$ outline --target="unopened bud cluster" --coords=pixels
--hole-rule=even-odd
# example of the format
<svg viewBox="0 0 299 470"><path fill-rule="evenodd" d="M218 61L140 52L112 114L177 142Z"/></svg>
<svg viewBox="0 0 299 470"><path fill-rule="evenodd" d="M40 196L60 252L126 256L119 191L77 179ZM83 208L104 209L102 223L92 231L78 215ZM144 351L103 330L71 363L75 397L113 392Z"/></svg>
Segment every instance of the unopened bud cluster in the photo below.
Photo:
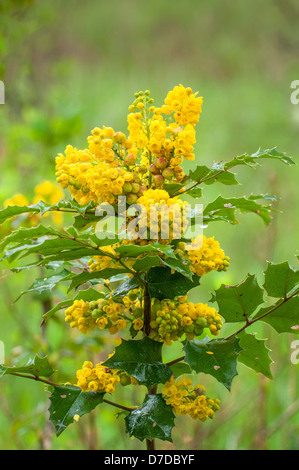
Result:
<svg viewBox="0 0 299 470"><path fill-rule="evenodd" d="M182 297L177 300L154 300L152 307L152 314L153 320L151 321L152 335L153 339L157 341L162 341L169 345L178 340L184 335L191 339L201 335L206 328L209 329L211 334L217 336L223 324L220 316L216 309L212 308L205 304L201 303L195 304L191 302L186 302L186 298Z"/></svg>

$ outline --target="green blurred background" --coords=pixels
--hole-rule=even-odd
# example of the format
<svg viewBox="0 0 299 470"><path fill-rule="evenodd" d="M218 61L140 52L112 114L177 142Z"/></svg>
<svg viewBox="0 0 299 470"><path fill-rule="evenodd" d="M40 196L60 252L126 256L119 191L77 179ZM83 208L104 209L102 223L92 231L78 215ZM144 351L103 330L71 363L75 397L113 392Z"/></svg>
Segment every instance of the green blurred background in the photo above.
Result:
<svg viewBox="0 0 299 470"><path fill-rule="evenodd" d="M197 128L196 160L197 164L210 164L214 161L230 159L235 155L275 146L298 159L299 129L299 105L291 104L291 82L299 79L299 5L297 0L263 0L248 2L189 0L181 2L154 0L66 1L0 0L0 78L6 86L6 104L0 106L0 203L19 191L32 199L34 186L46 179L55 181L54 157L69 144L85 147L87 138L92 127L106 125L126 132L126 115L135 91L150 89L157 105L161 104L169 89L180 83L190 86L204 97L203 113ZM158 449L299 449L299 388L298 367L290 362L290 345L296 336L277 334L266 325L259 328L259 338L268 338L268 346L272 351L274 383L241 365L231 393L207 375L199 378L207 386L210 396L222 399L222 410L213 422L199 423L185 417L179 417L173 435L175 445L159 442ZM268 160L257 170L242 168L237 171L242 185L231 187L216 185L204 189L204 204L221 194L225 197L265 193L274 194L279 197L271 226L266 227L256 215L242 215L238 226L214 223L206 230L205 235L215 235L232 261L228 273L211 273L190 299L207 302L212 290L224 283L237 284L249 273L258 273L260 280L267 261L297 263L295 256L298 246L299 223L298 219L299 169ZM0 449L140 449L144 444L127 438L122 417L115 421L114 410L104 405L56 438L48 418L48 394L40 384L13 377L5 377L0 384ZM81 338L69 329L60 313L42 331L39 324L47 299L26 295L15 305L12 300L40 274L24 272L13 276L5 265L1 274L0 338L5 344L6 363L22 364L36 353L49 355L50 362L61 372L55 376L61 381L73 381L75 372L85 359L104 359L102 340L94 336ZM140 396L130 387L116 392L116 399L123 403L138 403ZM63 298L65 291L64 287L53 295L55 301ZM165 357L173 359L177 353L167 351ZM113 345L109 338L104 345L110 350Z"/></svg>

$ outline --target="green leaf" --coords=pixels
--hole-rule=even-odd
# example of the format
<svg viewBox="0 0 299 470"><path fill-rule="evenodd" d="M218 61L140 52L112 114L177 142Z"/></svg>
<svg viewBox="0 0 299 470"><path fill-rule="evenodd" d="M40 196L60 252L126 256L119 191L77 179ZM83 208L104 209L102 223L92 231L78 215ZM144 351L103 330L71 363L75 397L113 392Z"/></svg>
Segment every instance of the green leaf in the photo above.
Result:
<svg viewBox="0 0 299 470"><path fill-rule="evenodd" d="M53 205L45 202L44 201L40 201L36 204L29 206L32 208L36 210L41 213L41 215L45 214L46 212L53 211L58 211L58 212L64 209L68 210L72 210L81 214L85 214L87 210L92 208L94 207L94 203L89 203L83 206L78 203L73 199L69 200L61 200L54 204Z"/></svg>
<svg viewBox="0 0 299 470"><path fill-rule="evenodd" d="M294 269L290 266L288 262L278 264L268 263L267 271L266 269L265 274L265 280L264 287L267 292L269 296L276 298L286 297L290 291L291 291L295 288L299 289L299 269Z"/></svg>
<svg viewBox="0 0 299 470"><path fill-rule="evenodd" d="M41 325L42 325L48 320L57 312L72 305L73 301L74 300L66 300L64 301L59 303L54 307L48 311L43 315L43 319Z"/></svg>
<svg viewBox="0 0 299 470"><path fill-rule="evenodd" d="M78 260L96 255L96 251L90 248L77 248L79 249L75 249L67 250L59 252L59 251L52 255L48 255L44 257L42 262L40 263L43 265L47 265L50 263L60 261L67 261ZM99 252L97 252L97 255L99 255Z"/></svg>
<svg viewBox="0 0 299 470"><path fill-rule="evenodd" d="M299 334L299 296L295 296L286 301L283 299L278 300L274 306L263 308L258 311L254 318L255 319L259 318L263 315L267 314L267 312L271 312L271 313L264 317L260 319L271 326L279 333L288 333ZM275 307L277 308L272 312L270 311Z"/></svg>
<svg viewBox="0 0 299 470"><path fill-rule="evenodd" d="M163 261L160 256L154 255L156 256L149 256L149 255L141 258L136 261L133 266L133 269L139 272L144 272L149 270L150 268L163 265Z"/></svg>
<svg viewBox="0 0 299 470"><path fill-rule="evenodd" d="M270 367L273 362L269 356L270 351L265 344L265 340L261 340L256 338L255 334L248 334L243 331L238 336L240 340L240 346L242 349L238 357L239 361L256 372L262 374L271 380L273 378Z"/></svg>
<svg viewBox="0 0 299 470"><path fill-rule="evenodd" d="M22 292L21 293L16 300L16 301L20 299L24 294L33 292L39 294L45 293L45 292L49 293L59 284L64 281L71 279L75 275L64 269L62 272L42 278L35 280L30 288Z"/></svg>
<svg viewBox="0 0 299 470"><path fill-rule="evenodd" d="M219 314L224 318L227 323L230 323L246 321L263 302L263 290L258 283L255 275L249 275L241 284L234 286L221 285L219 289L215 291L216 296L215 299L217 301L219 308Z"/></svg>
<svg viewBox="0 0 299 470"><path fill-rule="evenodd" d="M47 203L43 201L40 201L36 204L31 205L27 206L10 206L0 211L0 224L4 223L8 219L27 213L39 213L42 215L50 211L59 211L62 209L70 209L83 215L89 208L93 207L93 203L90 203L85 206L81 206L75 200L65 201L62 200L57 203L53 205Z"/></svg>
<svg viewBox="0 0 299 470"><path fill-rule="evenodd" d="M251 158L258 160L261 159L275 159L280 161L288 165L290 165L295 164L294 160L290 156L283 152L277 151L275 146L274 148L270 149L263 149L259 148L257 152L251 155Z"/></svg>
<svg viewBox="0 0 299 470"><path fill-rule="evenodd" d="M174 270L182 275L186 277L192 282L193 282L193 274L190 268L190 263L186 262L185 260L179 259L168 258L163 260L162 259L163 264Z"/></svg>
<svg viewBox="0 0 299 470"><path fill-rule="evenodd" d="M80 388L73 386L54 386L54 391L50 398L51 404L49 409L50 419L54 425L57 437L68 427L68 426L74 422L74 416L77 415L82 416L92 411L97 406L103 402L104 393L94 392L82 392Z"/></svg>
<svg viewBox="0 0 299 470"><path fill-rule="evenodd" d="M117 300L118 298L122 298L127 295L130 291L136 289L140 287L140 282L136 277L132 276L132 277L121 283L114 291L112 295L113 300Z"/></svg>
<svg viewBox="0 0 299 470"><path fill-rule="evenodd" d="M175 254L170 246L154 243L156 244L143 246L135 245L122 245L114 249L122 258L132 257L130 258L135 258L146 253L151 253L149 254L156 253L164 254L170 257L175 258Z"/></svg>
<svg viewBox="0 0 299 470"><path fill-rule="evenodd" d="M31 244L22 242L14 247L6 251L5 255L2 259L15 257L14 258L20 257L21 253L23 258L24 257L34 253L38 254L42 257L49 257L49 261L52 261L62 259L74 259L79 258L78 254L80 253L80 257L86 256L92 256L99 255L99 251L95 248L91 247L83 247L82 243L76 240L60 237L55 238L41 237L31 242Z"/></svg>
<svg viewBox="0 0 299 470"><path fill-rule="evenodd" d="M7 220L9 219L25 213L36 213L39 211L29 206L8 206L8 207L0 211L0 224L2 224Z"/></svg>
<svg viewBox="0 0 299 470"><path fill-rule="evenodd" d="M72 299L68 299L59 303L54 307L44 314L43 317L42 324L43 324L47 321L57 312L72 305L73 304L75 300L80 300L89 301L98 300L99 298L103 298L104 296L103 294L91 288L88 289L79 291L77 295Z"/></svg>
<svg viewBox="0 0 299 470"><path fill-rule="evenodd" d="M59 232L49 227L46 227L42 225L37 226L39 227L25 228L21 228L18 230L14 231L2 240L0 244L0 251L3 251L4 248L11 243L14 243L20 241L23 243L27 240L31 240L35 238L39 238L48 235L55 235Z"/></svg>
<svg viewBox="0 0 299 470"><path fill-rule="evenodd" d="M50 377L54 372L48 361L47 357L42 358L37 355L34 358L29 360L25 366L17 367L11 367L4 365L0 365L0 378L5 375L19 373L29 375L36 377Z"/></svg>
<svg viewBox="0 0 299 470"><path fill-rule="evenodd" d="M75 289L79 286L93 280L103 279L102 280L108 279L116 275L117 274L126 273L127 271L126 269L122 268L106 268L101 271L93 272L91 272L85 271L73 277L71 284L68 291Z"/></svg>
<svg viewBox="0 0 299 470"><path fill-rule="evenodd" d="M221 163L214 163L211 167L205 166L197 166L195 170L190 172L187 179L200 183L199 184L203 183L208 185L212 184L216 182L221 183L227 185L237 185L239 184L236 179L235 174L225 170L225 164L220 162Z"/></svg>
<svg viewBox="0 0 299 470"><path fill-rule="evenodd" d="M171 369L172 373L175 377L180 377L181 375L188 374L192 374L192 371L190 367L187 363L183 362L179 362L175 364L174 364L168 367Z"/></svg>
<svg viewBox="0 0 299 470"><path fill-rule="evenodd" d="M160 393L155 395L147 395L147 396L143 404L138 408L129 413L125 418L126 428L126 432L128 432L130 436L133 436L141 441L145 439L158 439L172 442L171 434L173 429L175 416L170 405L167 405Z"/></svg>
<svg viewBox="0 0 299 470"><path fill-rule="evenodd" d="M149 270L147 277L147 281L149 285L149 289L151 297L161 300L166 299L173 299L178 296L182 296L186 294L191 289L199 285L200 279L197 275L193 275L193 279L191 280L184 275L178 272L172 273L170 268L160 267L154 267Z"/></svg>
<svg viewBox="0 0 299 470"><path fill-rule="evenodd" d="M239 345L239 339L233 337L227 340L223 339L208 341L204 340L191 343L188 339L184 349L186 355L185 360L195 372L208 374L213 376L229 390L231 390L232 380L237 374L237 361L241 348Z"/></svg>
<svg viewBox="0 0 299 470"><path fill-rule="evenodd" d="M117 347L113 356L104 363L104 365L112 369L118 369L126 371L130 375L134 377L140 385L145 385L149 388L160 383L164 384L169 380L172 374L167 365L162 362L162 343L154 341L145 336L142 340L122 340L122 343Z"/></svg>
<svg viewBox="0 0 299 470"><path fill-rule="evenodd" d="M254 213L261 217L265 224L267 225L271 222L270 212L273 210L269 204L265 205L259 204L249 197L229 198L223 198L222 196L218 196L216 200L207 205L203 212L203 218L204 222L215 221L222 220L234 224L239 223L236 217L236 213L237 209L239 212L244 214L249 213Z"/></svg>
<svg viewBox="0 0 299 470"><path fill-rule="evenodd" d="M278 160L288 165L296 164L291 157L285 153L279 151L275 148L269 149L263 149L259 148L258 151L250 155L246 153L240 156L236 156L233 160L230 161L225 164L225 169L229 169L235 166L242 165L246 165L251 167L255 167L259 164L259 160L264 159L271 159Z"/></svg>
<svg viewBox="0 0 299 470"><path fill-rule="evenodd" d="M184 185L180 183L165 183L162 188L168 192L168 194L172 195L178 193L180 189L184 188Z"/></svg>

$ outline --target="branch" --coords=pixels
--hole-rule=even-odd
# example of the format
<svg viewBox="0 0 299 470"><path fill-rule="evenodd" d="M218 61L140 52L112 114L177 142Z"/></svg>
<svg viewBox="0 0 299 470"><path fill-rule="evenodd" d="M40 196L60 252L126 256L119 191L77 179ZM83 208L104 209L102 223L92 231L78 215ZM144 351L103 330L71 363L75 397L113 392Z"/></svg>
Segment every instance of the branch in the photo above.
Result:
<svg viewBox="0 0 299 470"><path fill-rule="evenodd" d="M172 197L186 193L191 190L195 188L199 185L205 182L218 176L218 175L223 173L229 170L235 166L231 166L231 167L224 168L224 169L212 175L202 179L197 182L189 188L186 189L173 194Z"/></svg>
<svg viewBox="0 0 299 470"><path fill-rule="evenodd" d="M26 378L52 386L56 387L60 387L62 385L59 385L51 381L46 380L36 376L32 376L19 373L10 373L10 375L13 375L19 377ZM115 407L122 409L122 410L131 412L135 408L130 408L120 404L115 403L105 399L103 399L103 403L104 402Z"/></svg>
<svg viewBox="0 0 299 470"><path fill-rule="evenodd" d="M227 340L237 335L248 327L267 316L272 313L288 301L293 297L299 293L299 289L289 296L284 298L280 303L276 305L271 309L259 317L252 320L248 319L246 324L236 332L225 338L225 340Z"/></svg>

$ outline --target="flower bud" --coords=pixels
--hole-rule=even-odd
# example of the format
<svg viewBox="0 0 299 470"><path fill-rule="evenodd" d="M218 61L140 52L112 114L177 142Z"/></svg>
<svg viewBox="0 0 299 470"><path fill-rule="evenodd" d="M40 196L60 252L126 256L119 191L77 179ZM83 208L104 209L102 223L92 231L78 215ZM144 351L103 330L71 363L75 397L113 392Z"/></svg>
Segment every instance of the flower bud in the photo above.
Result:
<svg viewBox="0 0 299 470"><path fill-rule="evenodd" d="M174 173L172 169L170 168L165 168L167 169L163 170L162 175L165 179L170 180L172 180L174 175Z"/></svg>
<svg viewBox="0 0 299 470"><path fill-rule="evenodd" d="M103 313L100 309L96 308L98 309L94 309L92 313L92 317L93 319L97 319L101 317L103 314Z"/></svg>
<svg viewBox="0 0 299 470"><path fill-rule="evenodd" d="M156 164L152 164L149 166L149 170L153 175L157 175L161 173L160 172L155 165Z"/></svg>
<svg viewBox="0 0 299 470"><path fill-rule="evenodd" d="M157 175L153 176L153 184L157 187L162 187L164 182L164 179L162 175Z"/></svg>
<svg viewBox="0 0 299 470"><path fill-rule="evenodd" d="M92 301L90 302L89 303L89 308L92 310L96 309L97 307L98 309L98 302L96 301Z"/></svg>
<svg viewBox="0 0 299 470"><path fill-rule="evenodd" d="M147 171L147 167L145 166L140 166L138 171L140 172L138 173L145 174Z"/></svg>
<svg viewBox="0 0 299 470"><path fill-rule="evenodd" d="M131 384L131 379L129 375L127 374L122 374L120 378L120 382L122 386L126 386Z"/></svg>
<svg viewBox="0 0 299 470"><path fill-rule="evenodd" d="M134 166L137 160L137 158L134 154L130 153L125 159L124 161L127 166Z"/></svg>
<svg viewBox="0 0 299 470"><path fill-rule="evenodd" d="M116 132L113 136L113 139L115 143L119 144L123 144L126 140L126 135L124 133L120 132Z"/></svg>
<svg viewBox="0 0 299 470"><path fill-rule="evenodd" d="M132 205L136 203L138 198L137 194L131 193L130 192L127 196L127 203L128 205Z"/></svg>
<svg viewBox="0 0 299 470"><path fill-rule="evenodd" d="M146 187L141 185L140 187L139 185L139 190L138 197L141 197L147 189L146 188Z"/></svg>
<svg viewBox="0 0 299 470"><path fill-rule="evenodd" d="M132 183L132 188L131 192L135 194L138 194L140 190L140 185L137 183Z"/></svg>
<svg viewBox="0 0 299 470"><path fill-rule="evenodd" d="M161 157L162 158L159 158L155 159L154 164L157 169L161 170L165 169L167 165L167 161L166 159Z"/></svg>
<svg viewBox="0 0 299 470"><path fill-rule="evenodd" d="M123 186L123 190L124 194L128 194L128 193L132 192L132 184L131 184L127 182L125 182Z"/></svg>

